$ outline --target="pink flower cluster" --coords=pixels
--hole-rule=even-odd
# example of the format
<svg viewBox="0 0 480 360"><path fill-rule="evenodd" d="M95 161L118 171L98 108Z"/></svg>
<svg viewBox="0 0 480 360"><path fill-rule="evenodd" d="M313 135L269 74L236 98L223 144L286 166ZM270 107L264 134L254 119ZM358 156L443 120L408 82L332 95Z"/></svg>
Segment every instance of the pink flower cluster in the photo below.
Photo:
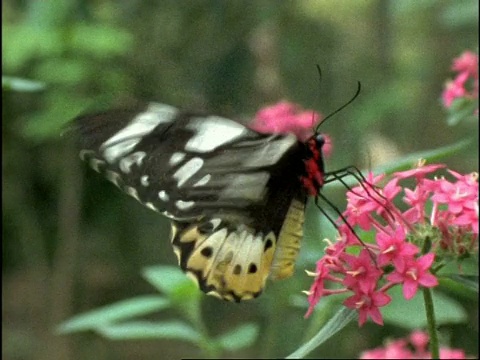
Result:
<svg viewBox="0 0 480 360"><path fill-rule="evenodd" d="M300 141L304 141L312 136L314 126L321 120L322 115L312 110L303 110L298 106L287 101L282 101L274 105L263 108L257 112L254 119L250 125L250 128L261 133L265 133L269 134L276 133L282 134L293 133ZM328 155L331 150L330 142L327 138L323 149L323 154Z"/></svg>
<svg viewBox="0 0 480 360"><path fill-rule="evenodd" d="M381 347L366 351L362 353L360 359L432 359L431 355L427 348L429 340L428 334L421 331L416 331L408 336L408 338L391 341L383 347ZM459 349L452 349L444 347L440 347L440 359L465 359L467 358L463 350Z"/></svg>
<svg viewBox="0 0 480 360"><path fill-rule="evenodd" d="M328 245L322 258L317 262L316 271L308 274L315 276L315 280L307 294L310 305L306 316L310 315L314 307L323 296L341 293L353 294L343 302L346 307L359 311L359 324L363 325L369 316L376 324L384 324L379 308L390 303L391 298L386 292L395 285L402 285L404 298L408 300L414 297L419 287L433 287L439 284L432 268L433 264L437 270L446 261L464 256L478 249L478 174L461 175L453 171L447 171L457 180L451 181L444 178L429 179L425 176L445 166L442 165L426 165L419 163L418 167L412 170L395 173L382 189L377 185L386 177L369 175L366 182L347 192L348 206L343 214L348 224L343 223L339 225L339 240ZM360 244L358 234L362 237L369 232L373 234L376 242ZM414 181L414 189L398 185L405 180ZM400 197L404 201L403 209L396 206ZM337 288L326 287L327 283L337 284ZM360 246L359 255L353 255ZM357 228L356 233L352 232L353 227Z"/></svg>
<svg viewBox="0 0 480 360"><path fill-rule="evenodd" d="M450 108L454 101L459 98L463 98L474 99L478 98L478 55L470 51L466 51L459 57L453 60L452 70L458 73L454 79L447 82L443 91L442 96L443 103L446 108Z"/></svg>

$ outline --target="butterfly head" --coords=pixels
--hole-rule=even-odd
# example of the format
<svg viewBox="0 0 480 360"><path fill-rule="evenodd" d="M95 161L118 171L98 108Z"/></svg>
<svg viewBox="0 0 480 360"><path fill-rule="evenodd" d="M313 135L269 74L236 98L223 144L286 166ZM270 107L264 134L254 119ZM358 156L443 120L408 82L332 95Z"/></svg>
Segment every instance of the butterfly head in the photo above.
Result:
<svg viewBox="0 0 480 360"><path fill-rule="evenodd" d="M316 133L306 141L306 152L304 160L305 169L303 174L300 179L302 184L308 195L317 196L324 183L324 165L322 149L326 142L324 134Z"/></svg>

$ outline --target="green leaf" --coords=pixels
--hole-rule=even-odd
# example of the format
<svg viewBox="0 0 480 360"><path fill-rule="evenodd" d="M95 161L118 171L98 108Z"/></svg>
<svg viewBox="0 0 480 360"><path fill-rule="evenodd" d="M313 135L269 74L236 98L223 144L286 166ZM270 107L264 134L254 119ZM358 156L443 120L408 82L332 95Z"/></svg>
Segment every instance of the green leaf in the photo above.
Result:
<svg viewBox="0 0 480 360"><path fill-rule="evenodd" d="M34 81L26 79L18 78L19 77L2 76L2 89L7 91L28 92L34 92L39 91L45 89L45 84L42 82Z"/></svg>
<svg viewBox="0 0 480 360"><path fill-rule="evenodd" d="M448 276L453 274L478 276L479 270L479 264L478 255L470 255L462 260L454 261L447 261L446 263L437 273L438 276Z"/></svg>
<svg viewBox="0 0 480 360"><path fill-rule="evenodd" d="M426 327L427 323L422 292L418 291L415 297L410 300L406 300L403 296L401 286L396 286L388 292L392 297L392 302L381 310L385 323L389 323L409 329L413 329ZM444 295L437 291L434 291L433 296L437 326L449 323L461 323L467 320L467 315L461 305L451 298Z"/></svg>
<svg viewBox="0 0 480 360"><path fill-rule="evenodd" d="M62 94L56 92L50 94L47 100L44 111L33 114L27 117L25 124L22 129L22 135L32 141L39 142L48 140L52 138L58 138L65 129L65 127L73 118L81 113L93 103L94 99L86 99L79 97L75 99L71 95L66 93Z"/></svg>
<svg viewBox="0 0 480 360"><path fill-rule="evenodd" d="M89 53L99 58L107 58L113 55L123 55L133 46L133 36L125 30L120 28L114 28L110 26L102 26L98 24L91 25L89 24L76 24L72 35L71 42L73 48L80 53Z"/></svg>
<svg viewBox="0 0 480 360"><path fill-rule="evenodd" d="M478 118L474 114L476 109L478 109L478 102L471 99L463 98L458 98L453 102L451 106L448 110L448 114L447 123L452 126L457 124L462 121L466 121L470 119L474 119Z"/></svg>
<svg viewBox="0 0 480 360"><path fill-rule="evenodd" d="M34 73L36 77L45 81L51 84L64 84L68 86L77 85L83 81L87 81L91 71L91 64L80 58L71 59L61 58L53 58L51 59L46 59L37 66Z"/></svg>
<svg viewBox="0 0 480 360"><path fill-rule="evenodd" d="M51 57L60 57L64 48L61 38L62 34L53 28L43 26L39 27L28 25L19 24L14 25L8 24L2 24L2 47L7 50L2 52L2 59L4 67L4 71L11 72L15 72L20 71L22 67L32 58Z"/></svg>
<svg viewBox="0 0 480 360"><path fill-rule="evenodd" d="M401 171L411 169L414 164L420 159L425 159L429 163L435 162L443 159L449 156L459 153L459 152L468 148L468 146L472 144L472 140L466 139L468 140L462 140L456 143L448 145L435 149L422 151L411 154L400 159L391 164L381 167L376 169L375 173L379 172L392 173L396 171Z"/></svg>
<svg viewBox="0 0 480 360"><path fill-rule="evenodd" d="M357 318L357 312L344 307L336 313L316 335L309 341L303 345L294 352L286 357L288 359L292 359L303 358L347 325L353 320Z"/></svg>
<svg viewBox="0 0 480 360"><path fill-rule="evenodd" d="M197 344L200 341L201 337L198 332L188 325L180 321L162 322L135 321L118 324L113 324L100 327L97 330L101 335L111 340L126 340L169 339L175 339L187 341Z"/></svg>
<svg viewBox="0 0 480 360"><path fill-rule="evenodd" d="M166 266L152 266L143 269L142 276L152 285L160 291L168 295L176 293L182 289L192 289L196 292L198 291L195 285L178 267Z"/></svg>
<svg viewBox="0 0 480 360"><path fill-rule="evenodd" d="M164 266L152 266L143 269L142 276L151 284L161 292L168 296L174 306L178 310L192 323L197 324L201 322L201 309L200 307L202 295L195 283L184 274L178 267Z"/></svg>
<svg viewBox="0 0 480 360"><path fill-rule="evenodd" d="M228 332L222 335L217 338L218 343L221 348L228 351L233 351L250 346L254 343L258 336L259 332L259 326L255 324L243 324L235 329Z"/></svg>
<svg viewBox="0 0 480 360"><path fill-rule="evenodd" d="M450 274L452 275L443 276L452 280L465 286L469 289L477 293L479 292L479 276L477 275L468 275Z"/></svg>
<svg viewBox="0 0 480 360"><path fill-rule="evenodd" d="M160 296L141 296L122 301L93 310L73 317L57 326L56 331L58 333L63 334L95 329L106 324L147 314L170 307L170 301Z"/></svg>
<svg viewBox="0 0 480 360"><path fill-rule="evenodd" d="M410 170L419 159L423 159L427 160L427 163L432 163L458 153L463 150L467 149L469 145L473 144L473 140L466 139L468 140L462 140L456 143L448 145L435 149L417 152L401 158L392 163L377 167L373 171L374 174L382 174L380 173L390 174L399 171ZM354 186L358 184L358 180L352 177L344 178L345 183L350 186ZM335 186L340 187L345 187L340 181L335 181L327 185L333 187ZM362 174L366 175L369 171L362 171Z"/></svg>

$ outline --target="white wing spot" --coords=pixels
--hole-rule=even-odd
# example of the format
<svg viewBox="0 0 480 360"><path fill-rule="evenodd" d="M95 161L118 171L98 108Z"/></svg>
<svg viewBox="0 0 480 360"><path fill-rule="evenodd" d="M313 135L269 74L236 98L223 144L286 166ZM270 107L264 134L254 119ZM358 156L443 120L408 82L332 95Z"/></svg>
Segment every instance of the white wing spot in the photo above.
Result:
<svg viewBox="0 0 480 360"><path fill-rule="evenodd" d="M268 172L260 172L252 174L236 174L236 176L232 178L228 186L222 190L220 196L221 198L230 199L240 198L247 199L254 201L260 201L264 198L266 190L266 186L270 177Z"/></svg>
<svg viewBox="0 0 480 360"><path fill-rule="evenodd" d="M169 211L166 211L162 212L163 215L168 218L174 220L178 220L178 218L174 216L172 216L174 215L168 212Z"/></svg>
<svg viewBox="0 0 480 360"><path fill-rule="evenodd" d="M218 147L235 139L249 131L242 125L231 120L225 118L214 116L210 116L205 118L193 118L187 126L188 129L195 130L196 134L188 141L185 147L186 151L200 152L200 153L212 151Z"/></svg>
<svg viewBox="0 0 480 360"><path fill-rule="evenodd" d="M125 192L133 197L137 200L140 201L137 190L135 188L128 186L126 187L125 188Z"/></svg>
<svg viewBox="0 0 480 360"><path fill-rule="evenodd" d="M177 109L171 106L160 104L150 104L146 111L139 114L127 125L103 143L100 148L103 153L104 158L110 163L114 162L119 158L129 153L142 139L146 135L153 131L159 124L173 121L178 111Z"/></svg>
<svg viewBox="0 0 480 360"><path fill-rule="evenodd" d="M178 187L180 187L197 172L200 170L204 163L203 159L199 158L200 157L196 157L191 159L178 169L173 175L173 176L178 182Z"/></svg>
<svg viewBox="0 0 480 360"><path fill-rule="evenodd" d="M170 198L169 197L167 193L165 192L167 191L162 190L160 191L159 191L158 195L160 199L161 200L165 202L168 202Z"/></svg>
<svg viewBox="0 0 480 360"><path fill-rule="evenodd" d="M178 200L175 204L178 209L182 210L186 210L192 207L195 203L193 201L189 201Z"/></svg>
<svg viewBox="0 0 480 360"><path fill-rule="evenodd" d="M80 158L82 161L86 160L87 156L95 155L95 151L91 150L90 150L82 149L79 154Z"/></svg>
<svg viewBox="0 0 480 360"><path fill-rule="evenodd" d="M158 211L158 209L152 204L154 203L148 202L144 204L146 205L145 206L150 209L154 211Z"/></svg>
<svg viewBox="0 0 480 360"><path fill-rule="evenodd" d="M91 167L95 170L95 171L100 172L100 170L99 166L105 164L105 161L100 160L95 158L92 158L89 162Z"/></svg>
<svg viewBox="0 0 480 360"><path fill-rule="evenodd" d="M147 175L143 175L142 177L141 175L140 181L141 185L145 187L149 186L149 176Z"/></svg>
<svg viewBox="0 0 480 360"><path fill-rule="evenodd" d="M216 219L211 219L210 222L213 226L213 230L215 230L221 223L222 222L221 219L215 218Z"/></svg>
<svg viewBox="0 0 480 360"><path fill-rule="evenodd" d="M207 174L198 181L192 186L196 187L201 186L207 184L211 178L211 175L209 174Z"/></svg>
<svg viewBox="0 0 480 360"><path fill-rule="evenodd" d="M181 162L184 158L187 155L184 153L178 152L174 152L176 153L173 153L169 161L169 165L174 166Z"/></svg>
<svg viewBox="0 0 480 360"><path fill-rule="evenodd" d="M280 137L273 135L269 139L265 141L263 146L249 156L243 164L245 167L254 168L268 166L272 165L278 162L281 157L285 155L289 148L291 148L297 144L298 140L294 135L290 134L289 135Z"/></svg>
<svg viewBox="0 0 480 360"><path fill-rule="evenodd" d="M121 180L121 176L117 173L110 170L106 170L105 174L106 178L117 186L119 186L120 180Z"/></svg>
<svg viewBox="0 0 480 360"><path fill-rule="evenodd" d="M147 154L145 153L147 152L139 151L122 158L119 162L119 167L121 171L127 174L131 172L131 166L134 164L138 165L136 166L141 166L143 160Z"/></svg>

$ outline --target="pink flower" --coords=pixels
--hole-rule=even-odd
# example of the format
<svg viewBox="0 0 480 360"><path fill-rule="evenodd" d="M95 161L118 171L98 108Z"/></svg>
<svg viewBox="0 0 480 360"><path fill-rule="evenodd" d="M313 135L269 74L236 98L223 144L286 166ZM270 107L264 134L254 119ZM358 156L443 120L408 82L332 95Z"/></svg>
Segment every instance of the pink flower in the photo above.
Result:
<svg viewBox="0 0 480 360"><path fill-rule="evenodd" d="M461 349L451 349L443 347L439 350L440 355L440 359L467 359L465 352Z"/></svg>
<svg viewBox="0 0 480 360"><path fill-rule="evenodd" d="M406 233L404 228L399 226L393 234L378 232L376 237L376 241L379 247L379 254L377 260L379 266L383 266L392 263L397 267L405 266L405 261L412 259L419 251L419 248L413 244L406 241Z"/></svg>
<svg viewBox="0 0 480 360"><path fill-rule="evenodd" d="M459 72L465 72L473 76L478 76L478 55L470 51L465 51L461 56L453 60L452 70Z"/></svg>
<svg viewBox="0 0 480 360"><path fill-rule="evenodd" d="M345 254L343 258L348 268L343 283L347 288L354 289L359 288L362 293L367 293L376 287L377 282L382 273L379 269L375 267L367 249L363 249L358 257L347 254Z"/></svg>
<svg viewBox="0 0 480 360"><path fill-rule="evenodd" d="M455 100L461 98L466 99L469 101L475 101L478 97L478 55L470 51L466 51L459 57L453 60L452 70L458 72L454 80L450 80L446 82L445 88L442 94L442 100L445 107L450 108ZM474 113L478 116L478 109L476 109Z"/></svg>
<svg viewBox="0 0 480 360"><path fill-rule="evenodd" d="M464 97L467 93L463 86L457 82L453 81L447 81L446 86L445 84L445 89L442 94L442 100L445 107L448 108L453 104L454 100L458 98Z"/></svg>
<svg viewBox="0 0 480 360"><path fill-rule="evenodd" d="M391 297L385 293L380 291L369 291L368 293L358 292L344 301L344 305L349 308L356 309L359 311L359 325L362 326L366 321L369 316L376 324L383 325L383 318L378 308L384 306L391 302Z"/></svg>
<svg viewBox="0 0 480 360"><path fill-rule="evenodd" d="M434 172L446 166L439 164L425 166L421 161L415 169L394 174L383 188L379 185L380 181L385 181L384 176L375 177L370 173L367 178L368 182L354 188L347 193L348 205L343 215L349 225L339 220L337 228L339 232L338 241L329 245L325 251L325 255L317 264L317 276L309 293L309 314L321 297L341 293L352 293L344 305L358 310L362 324L370 317L376 323L381 324L381 314L382 294L395 286L402 286L404 298L408 300L414 297L419 287L429 288L439 285L432 268L437 253L440 260L451 259L461 260L469 253L478 251L478 174L465 175L449 170L449 174L454 177L454 181L444 178L426 178ZM369 239L374 241L362 241L352 227L358 227L362 229L361 235L370 233ZM406 210L396 207L401 199L407 207ZM400 184L405 180L410 180L410 188ZM336 285L335 290L329 290L332 283ZM358 247L363 247L358 256ZM325 269L318 268L319 264Z"/></svg>
<svg viewBox="0 0 480 360"><path fill-rule="evenodd" d="M398 340L392 341L384 348L377 348L363 352L360 357L360 359L414 359L413 355L411 351L407 346L407 342L402 339Z"/></svg>
<svg viewBox="0 0 480 360"><path fill-rule="evenodd" d="M464 227L468 230L472 230L478 238L478 174L461 175L452 171L448 171L459 180L455 182L450 182L445 179L440 179L431 183L431 187L434 192L432 197L432 201L437 204L444 204L448 205L448 213L442 215L446 218L450 224ZM438 218L443 214L438 214Z"/></svg>
<svg viewBox="0 0 480 360"><path fill-rule="evenodd" d="M302 111L299 107L292 103L286 101L282 101L274 105L262 108L256 115L250 126L253 130L263 133L282 133L280 134L292 133L296 135L299 140L304 141L312 135L315 124L319 122L321 118L319 114L311 110Z"/></svg>
<svg viewBox="0 0 480 360"><path fill-rule="evenodd" d="M366 351L361 354L360 359L431 359L431 354L427 349L427 345L429 341L429 337L427 333L417 330L405 339L403 338L390 341L383 347L380 347ZM444 347L440 347L440 359L465 359L467 358L463 350L459 349L452 349Z"/></svg>
<svg viewBox="0 0 480 360"><path fill-rule="evenodd" d="M474 209L477 202L478 204L478 182L468 179L466 181L462 178L457 181L458 182L453 183L443 179L437 180L437 191L432 197L433 202L448 204L449 211L454 214L459 214L465 209Z"/></svg>
<svg viewBox="0 0 480 360"><path fill-rule="evenodd" d="M442 168L445 168L445 165L441 164L437 164L425 165L425 160L420 160L416 165L414 169L394 173L394 176L398 179L404 179L414 177L418 182L423 179L429 174L434 172Z"/></svg>
<svg viewBox="0 0 480 360"><path fill-rule="evenodd" d="M474 235L475 234L478 238L479 230L479 212L478 203L476 203L474 209L472 210L465 210L463 214L455 218L452 222L453 225L461 226L462 227L468 228L470 227Z"/></svg>
<svg viewBox="0 0 480 360"><path fill-rule="evenodd" d="M411 206L404 214L405 219L411 223L422 222L425 216L425 206L432 192L424 186L418 186L413 190L406 188L404 189L405 195L403 199L405 203Z"/></svg>
<svg viewBox="0 0 480 360"><path fill-rule="evenodd" d="M388 192L381 194L384 198L378 199L380 196L376 194L374 189L366 190L369 188L362 186L358 186L347 192L347 199L348 201L347 208L344 214L351 226L359 225L363 230L369 230L372 224L371 215L372 212L382 212L386 209L382 206L385 197L387 199L393 194ZM370 172L367 177L369 187L383 179L383 175L374 177ZM395 191L394 185L391 190Z"/></svg>
<svg viewBox="0 0 480 360"><path fill-rule="evenodd" d="M323 261L319 261L317 264L316 273L316 277L314 282L308 294L308 301L310 305L306 314L305 313L305 317L308 317L313 311L315 306L324 294L324 282L329 274L329 269L325 265Z"/></svg>
<svg viewBox="0 0 480 360"><path fill-rule="evenodd" d="M428 271L432 264L435 256L433 253L429 253L417 259L411 259L405 262L395 269L395 271L387 276L387 280L388 280L394 283L403 283L403 294L405 299L409 300L414 297L420 285L426 287L433 287L438 285L438 281L436 277L430 273Z"/></svg>
<svg viewBox="0 0 480 360"><path fill-rule="evenodd" d="M427 333L423 331L415 330L417 331L414 331L410 334L409 339L411 343L414 347L417 352L422 352L422 353L427 351L427 349L429 341L429 337Z"/></svg>

